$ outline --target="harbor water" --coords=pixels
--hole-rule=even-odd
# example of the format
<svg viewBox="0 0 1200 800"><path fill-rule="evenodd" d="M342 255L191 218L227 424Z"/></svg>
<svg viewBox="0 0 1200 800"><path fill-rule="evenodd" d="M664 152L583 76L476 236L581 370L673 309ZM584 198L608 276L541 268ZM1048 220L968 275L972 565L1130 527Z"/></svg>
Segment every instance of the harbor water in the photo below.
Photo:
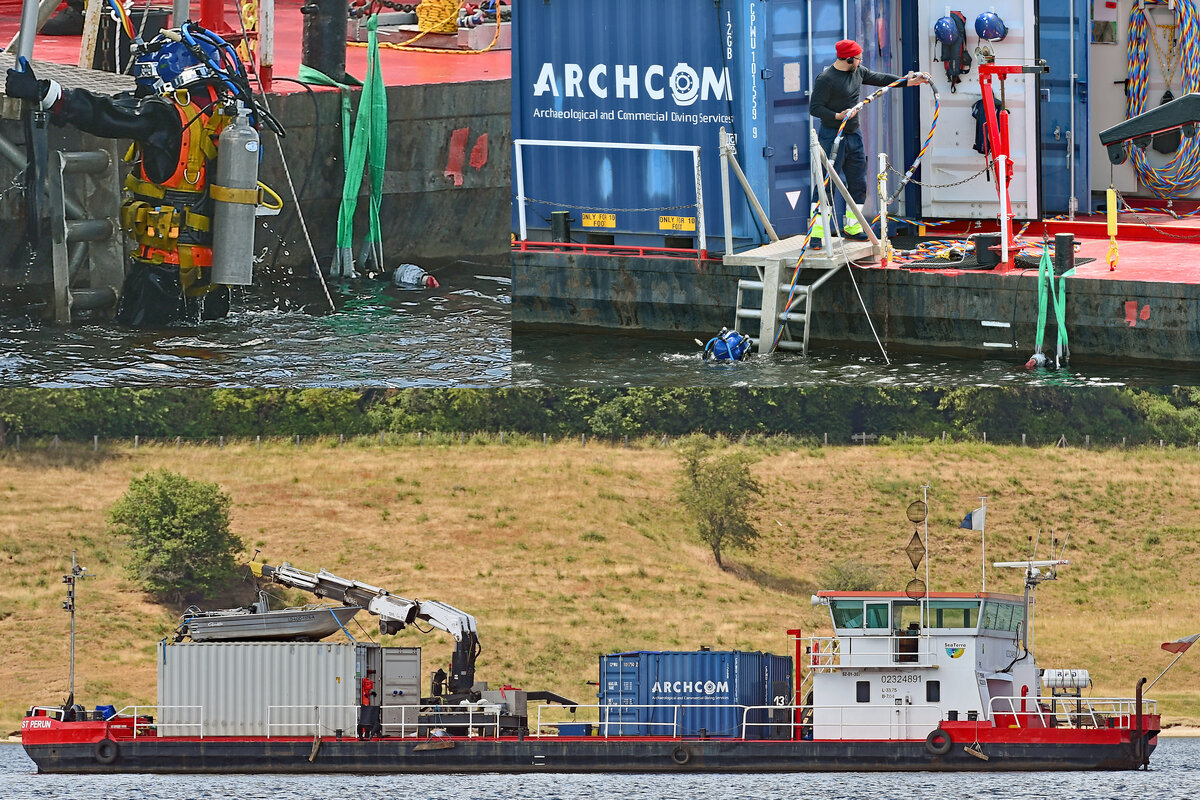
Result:
<svg viewBox="0 0 1200 800"><path fill-rule="evenodd" d="M1059 800L1101 800L1112 798L1147 800L1191 800L1200 794L1200 738L1163 738L1153 756L1150 770L1121 772L865 773L651 775L540 774L532 775L291 776L269 774L269 763L259 775L118 775L96 776L39 775L19 745L0 746L0 797L10 800L53 798L60 800L194 800L264 800L268 798L418 798L422 800L664 800L700 800L715 797L745 800L795 800L799 798L850 798L866 800L918 799L923 800L1031 800L1038 797Z"/></svg>
<svg viewBox="0 0 1200 800"><path fill-rule="evenodd" d="M598 387L641 386L769 387L774 386L826 386L830 385L952 387L980 386L1003 387L1038 386L1070 387L1195 385L1199 376L1195 371L1116 364L1112 365L1073 363L1060 370L1023 368L1029 353L994 359L962 359L893 352L886 358L878 351L815 346L807 357L790 351L764 356L756 354L737 364L706 362L701 358L702 348L695 340L675 334L653 336L617 331L606 333L564 332L518 327L513 332L513 384L519 386L580 385Z"/></svg>
<svg viewBox="0 0 1200 800"><path fill-rule="evenodd" d="M329 287L338 311L332 314L320 283L312 279L275 281L235 295L231 313L223 320L164 331L134 331L105 321L62 326L0 311L0 386L44 387L171 386L222 387L378 387L505 386L510 380L510 279L507 265L460 261L430 269L442 285L435 289L406 289L383 280L359 279Z"/></svg>

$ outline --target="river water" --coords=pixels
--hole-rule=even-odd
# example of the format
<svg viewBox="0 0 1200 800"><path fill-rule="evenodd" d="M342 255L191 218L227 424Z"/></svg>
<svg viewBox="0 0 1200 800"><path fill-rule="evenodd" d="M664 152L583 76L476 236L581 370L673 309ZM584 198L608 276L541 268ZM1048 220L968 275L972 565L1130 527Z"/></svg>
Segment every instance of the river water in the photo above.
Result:
<svg viewBox="0 0 1200 800"><path fill-rule="evenodd" d="M159 776L153 775L66 776L33 774L34 766L19 745L0 746L0 797L7 799L54 798L61 800L192 800L254 800L270 798L297 800L383 798L401 800L596 800L790 800L842 798L869 800L1023 800L1042 797L1057 800L1195 800L1200 794L1200 738L1161 738L1148 771L1022 773L840 773L665 775L597 775L539 774L535 775L323 776L306 777L268 774L252 775Z"/></svg>
<svg viewBox="0 0 1200 800"><path fill-rule="evenodd" d="M508 386L510 379L510 282L508 265L460 261L432 268L442 287L429 290L403 289L386 282L367 279L329 286L338 310L333 314L317 280L279 280L235 296L231 314L224 320L167 331L133 331L105 322L60 326L0 310L0 386L50 387L155 386L246 387L361 387Z"/></svg>
<svg viewBox="0 0 1200 800"><path fill-rule="evenodd" d="M653 337L616 332L606 334L552 331L517 327L513 332L513 383L519 386L571 385L610 386L824 386L829 385L958 387L963 386L1150 386L1193 385L1200 381L1200 372L1121 365L1072 364L1065 370L1024 369L1024 359L961 359L890 352L888 364L879 350L851 350L820 346L812 349L807 357L795 353L781 352L767 356L756 355L738 364L703 362L700 347L692 338L669 334Z"/></svg>

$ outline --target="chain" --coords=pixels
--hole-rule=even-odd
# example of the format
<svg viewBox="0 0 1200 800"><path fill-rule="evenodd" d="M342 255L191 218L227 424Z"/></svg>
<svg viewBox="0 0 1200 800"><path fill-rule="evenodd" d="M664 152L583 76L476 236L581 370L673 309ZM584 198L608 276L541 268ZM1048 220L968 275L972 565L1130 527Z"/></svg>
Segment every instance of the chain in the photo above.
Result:
<svg viewBox="0 0 1200 800"><path fill-rule="evenodd" d="M976 173L968 177L953 183L943 184L933 184L920 182L914 178L908 179L913 183L928 188L949 188L964 184L979 177L991 169L991 164L985 164L983 168ZM897 176L903 179L905 175L895 169L889 161L886 168Z"/></svg>
<svg viewBox="0 0 1200 800"><path fill-rule="evenodd" d="M1121 213L1127 213L1131 215L1142 224L1148 228L1170 238L1185 241L1200 241L1200 234L1190 236L1177 234L1156 226L1148 221L1131 206L1127 202L1120 191L1113 188L1122 207Z"/></svg>
<svg viewBox="0 0 1200 800"><path fill-rule="evenodd" d="M566 204L526 197L527 202L578 210L602 211L607 212L645 212L674 210L695 208L696 204L679 205L673 206L641 208L610 208L594 206Z"/></svg>

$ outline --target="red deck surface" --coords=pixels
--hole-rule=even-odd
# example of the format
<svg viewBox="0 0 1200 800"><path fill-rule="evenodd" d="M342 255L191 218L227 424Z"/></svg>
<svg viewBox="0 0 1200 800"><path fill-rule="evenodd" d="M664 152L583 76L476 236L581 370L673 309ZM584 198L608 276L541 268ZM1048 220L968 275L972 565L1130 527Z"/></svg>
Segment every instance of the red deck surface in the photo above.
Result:
<svg viewBox="0 0 1200 800"><path fill-rule="evenodd" d="M495 50L483 53L402 51L386 47L380 47L381 72L386 85L417 85L510 79L511 74L511 51ZM275 77L296 78L300 63L303 23L300 0L276 0ZM42 36L35 38L34 53L36 59L65 64L78 64L81 36ZM0 44L6 45L19 30L20 6L8 0L0 0ZM347 47L346 69L353 76L362 79L366 72L366 47L352 45ZM292 83L282 81L272 86L273 92L286 93L304 90ZM226 0L226 20L232 27L237 21L232 0ZM194 0L191 7L193 21L199 19L199 1ZM153 5L170 6L166 0ZM144 4L139 0L134 5L139 8Z"/></svg>
<svg viewBox="0 0 1200 800"><path fill-rule="evenodd" d="M1124 213L1119 216L1117 239L1118 261L1115 270L1110 270L1107 260L1109 242L1106 231L1106 218L1102 215L1079 215L1075 221L1049 220L1044 224L1035 222L1029 225L1022 240L1025 255L1040 256L1042 227L1052 244L1055 233L1074 233L1079 244L1076 259L1090 258L1094 261L1076 266L1075 276L1092 279L1192 284L1200 283L1200 216L1177 219L1167 214L1140 212L1135 214ZM950 274L962 274L965 270L900 263L894 266ZM965 238L963 232L941 233L935 228L929 228L927 235L946 239ZM995 230L994 224L987 229Z"/></svg>

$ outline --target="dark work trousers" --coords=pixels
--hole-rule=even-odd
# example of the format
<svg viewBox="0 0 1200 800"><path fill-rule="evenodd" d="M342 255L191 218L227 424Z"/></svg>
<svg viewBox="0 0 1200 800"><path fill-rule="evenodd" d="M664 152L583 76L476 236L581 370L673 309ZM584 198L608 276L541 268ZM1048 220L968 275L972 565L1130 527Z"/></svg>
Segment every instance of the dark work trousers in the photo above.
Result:
<svg viewBox="0 0 1200 800"><path fill-rule="evenodd" d="M854 201L861 207L865 203L867 187L866 182L866 161L861 132L857 130L851 133L844 134L839 146L834 166ZM831 218L839 221L844 214L845 203L841 195L830 179L828 196L831 201ZM818 142L829 157L838 129L821 126L818 130ZM813 203L817 202L817 196L814 192Z"/></svg>

